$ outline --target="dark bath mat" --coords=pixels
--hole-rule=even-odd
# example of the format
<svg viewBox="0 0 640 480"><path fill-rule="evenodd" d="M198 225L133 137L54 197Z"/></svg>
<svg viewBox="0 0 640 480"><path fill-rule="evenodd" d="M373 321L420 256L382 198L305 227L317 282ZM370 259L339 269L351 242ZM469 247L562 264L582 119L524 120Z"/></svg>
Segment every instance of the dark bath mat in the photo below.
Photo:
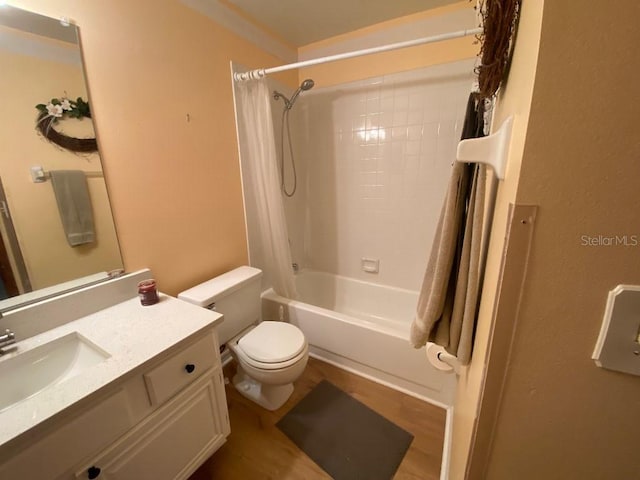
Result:
<svg viewBox="0 0 640 480"><path fill-rule="evenodd" d="M391 480L394 475L413 439L412 435L380 415L327 381L322 381L280 420L277 425L293 442L323 469L336 480Z"/></svg>

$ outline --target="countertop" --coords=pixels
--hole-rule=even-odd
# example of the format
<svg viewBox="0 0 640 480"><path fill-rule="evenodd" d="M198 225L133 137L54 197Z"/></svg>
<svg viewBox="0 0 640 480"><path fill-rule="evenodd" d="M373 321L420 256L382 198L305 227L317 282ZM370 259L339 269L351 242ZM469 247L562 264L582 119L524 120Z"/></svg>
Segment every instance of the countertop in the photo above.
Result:
<svg viewBox="0 0 640 480"><path fill-rule="evenodd" d="M0 449L19 436L115 381L181 342L221 322L222 315L160 293L160 302L151 306L142 306L137 297L130 299L19 342L17 351L0 356L0 364L21 353L68 334L76 332L110 355L106 360L56 385L50 386L38 393L0 412Z"/></svg>

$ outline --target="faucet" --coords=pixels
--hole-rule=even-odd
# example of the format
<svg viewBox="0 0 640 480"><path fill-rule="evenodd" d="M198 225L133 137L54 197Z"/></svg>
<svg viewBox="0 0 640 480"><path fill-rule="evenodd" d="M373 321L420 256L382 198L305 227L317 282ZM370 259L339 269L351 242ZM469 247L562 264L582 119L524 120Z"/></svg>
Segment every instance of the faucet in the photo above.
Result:
<svg viewBox="0 0 640 480"><path fill-rule="evenodd" d="M4 334L0 335L0 355L6 353L5 348L16 343L15 336L15 335L11 330L7 329L6 329Z"/></svg>

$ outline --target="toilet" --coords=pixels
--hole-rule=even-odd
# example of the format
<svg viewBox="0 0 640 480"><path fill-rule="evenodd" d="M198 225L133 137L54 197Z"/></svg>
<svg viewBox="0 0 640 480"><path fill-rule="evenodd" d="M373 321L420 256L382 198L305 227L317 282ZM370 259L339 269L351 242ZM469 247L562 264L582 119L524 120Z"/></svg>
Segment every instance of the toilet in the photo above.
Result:
<svg viewBox="0 0 640 480"><path fill-rule="evenodd" d="M275 410L284 404L293 392L293 382L298 379L305 369L308 359L308 344L301 330L294 325L280 321L261 321L261 286L262 270L247 266L242 266L189 289L179 294L178 298L193 304L216 311L224 315L224 322L217 328L220 345L226 345L238 366L237 372L231 381L240 394L269 410Z"/></svg>

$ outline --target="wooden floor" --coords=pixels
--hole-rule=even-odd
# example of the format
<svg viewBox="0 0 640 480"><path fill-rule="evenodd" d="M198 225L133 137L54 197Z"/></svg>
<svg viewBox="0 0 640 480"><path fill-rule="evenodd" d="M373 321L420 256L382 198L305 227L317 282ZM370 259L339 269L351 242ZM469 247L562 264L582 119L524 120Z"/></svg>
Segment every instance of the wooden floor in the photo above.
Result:
<svg viewBox="0 0 640 480"><path fill-rule="evenodd" d="M238 394L232 386L228 385L226 391L231 423L231 434L225 444L193 474L190 480L281 479L327 479L331 478L277 428L276 423L321 380L326 379L399 426L413 434L414 439L395 476L394 480L437 480L439 476L445 425L445 414L444 410L315 359L311 358L304 374L296 383L293 395L281 408L273 412L267 411ZM231 378L234 366L224 372Z"/></svg>

